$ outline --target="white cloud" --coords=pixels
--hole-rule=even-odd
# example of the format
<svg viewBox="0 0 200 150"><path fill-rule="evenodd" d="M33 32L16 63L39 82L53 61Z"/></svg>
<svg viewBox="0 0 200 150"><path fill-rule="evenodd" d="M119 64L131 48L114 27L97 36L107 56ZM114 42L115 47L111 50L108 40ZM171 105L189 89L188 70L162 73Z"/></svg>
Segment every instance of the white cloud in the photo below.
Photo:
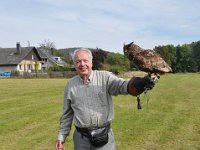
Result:
<svg viewBox="0 0 200 150"><path fill-rule="evenodd" d="M200 40L200 32L199 28L200 24L200 2L193 0L179 0L175 1L171 0L154 0L150 1L142 0L102 0L98 1L88 0L57 0L20 0L18 1L10 0L0 2L0 26L1 30L0 45L2 47L12 47L16 41L20 41L26 45L28 40L32 43L30 44L36 46L45 39L49 39L55 42L57 48L72 47L78 46L87 47L95 47L97 46L111 51L122 52L122 47L124 42L128 43L129 42L134 41L145 48L153 48L154 46L168 44L179 44L191 42L196 40Z"/></svg>

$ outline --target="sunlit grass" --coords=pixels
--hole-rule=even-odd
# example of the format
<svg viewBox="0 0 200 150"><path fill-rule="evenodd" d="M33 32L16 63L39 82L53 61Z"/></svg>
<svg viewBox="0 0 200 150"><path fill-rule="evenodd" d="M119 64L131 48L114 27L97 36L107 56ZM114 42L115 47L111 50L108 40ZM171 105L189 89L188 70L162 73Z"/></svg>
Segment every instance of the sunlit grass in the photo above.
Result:
<svg viewBox="0 0 200 150"><path fill-rule="evenodd" d="M200 74L171 74L160 77L161 78L152 91L149 91L150 97L148 105L143 95L141 97L143 110L137 110L136 104L136 98L128 95L126 96L122 95L113 97L115 108L115 118L112 124L112 127L115 135L116 145L118 150L133 150L160 149L164 150L173 149L177 150L200 149L200 93ZM57 136L57 130L62 109L63 97L63 92L67 79L0 79L0 149L17 150L25 150L29 149L44 150L50 150L55 149L55 143ZM72 131L65 145L68 150L73 149Z"/></svg>

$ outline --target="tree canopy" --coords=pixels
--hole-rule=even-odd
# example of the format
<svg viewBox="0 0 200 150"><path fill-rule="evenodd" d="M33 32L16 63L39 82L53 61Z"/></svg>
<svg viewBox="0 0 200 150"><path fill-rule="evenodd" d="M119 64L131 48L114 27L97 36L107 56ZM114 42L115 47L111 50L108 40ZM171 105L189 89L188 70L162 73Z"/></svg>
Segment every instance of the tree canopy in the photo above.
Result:
<svg viewBox="0 0 200 150"><path fill-rule="evenodd" d="M186 44L175 46L171 45L163 46L158 46L153 49L160 54L163 58L172 68L173 72L199 72L200 70L200 41L196 42L194 42L190 44Z"/></svg>
<svg viewBox="0 0 200 150"><path fill-rule="evenodd" d="M163 59L170 65L174 73L179 72L199 72L200 70L200 41L196 41L198 42L193 42L190 44L177 45L177 46L172 45L156 46L153 50L160 54ZM123 54L110 52L97 48L98 49L88 48L92 51L93 55L93 69L102 69L112 71L114 72L127 71L134 69L133 65ZM71 59L71 55L76 48L71 48L61 49L56 50L55 45L55 43L48 40L45 40L44 42L40 44L40 46L47 49L48 50L52 50L52 51L54 55L62 57L63 59L69 63L71 62L72 63Z"/></svg>

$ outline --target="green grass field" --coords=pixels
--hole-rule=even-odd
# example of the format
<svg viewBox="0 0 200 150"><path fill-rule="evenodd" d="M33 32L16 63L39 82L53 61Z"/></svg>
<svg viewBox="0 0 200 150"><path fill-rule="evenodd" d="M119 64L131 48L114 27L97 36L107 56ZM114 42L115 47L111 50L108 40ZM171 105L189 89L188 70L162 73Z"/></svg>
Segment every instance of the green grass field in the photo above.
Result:
<svg viewBox="0 0 200 150"><path fill-rule="evenodd" d="M136 98L128 95L126 96L122 95L114 97L113 98L115 106L115 118L112 124L112 127L115 135L116 145L118 150L187 150L200 150L200 74L173 74L162 76L161 78L153 90L149 92L150 100L148 106L143 95L141 97L143 109L141 110L137 110L136 105ZM55 149L55 143L57 136L57 130L62 109L63 96L63 92L67 79L0 79L0 150L51 150ZM72 131L65 145L67 150L73 150Z"/></svg>

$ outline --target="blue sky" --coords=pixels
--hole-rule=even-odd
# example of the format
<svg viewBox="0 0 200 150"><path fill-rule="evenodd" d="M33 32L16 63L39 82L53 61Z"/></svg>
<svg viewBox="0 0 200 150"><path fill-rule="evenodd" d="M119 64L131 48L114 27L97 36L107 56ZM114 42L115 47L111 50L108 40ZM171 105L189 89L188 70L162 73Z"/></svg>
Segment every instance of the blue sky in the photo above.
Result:
<svg viewBox="0 0 200 150"><path fill-rule="evenodd" d="M98 47L109 51L122 53L123 45L125 43L129 43L133 41L137 44L144 48L154 48L154 46L171 44L176 45L194 42L200 40L200 0L0 0L0 47L15 47L16 42L20 42L22 46L27 46L29 41L31 46L35 46L37 47L46 40L48 40L55 43L56 48L81 47L94 48Z"/></svg>

